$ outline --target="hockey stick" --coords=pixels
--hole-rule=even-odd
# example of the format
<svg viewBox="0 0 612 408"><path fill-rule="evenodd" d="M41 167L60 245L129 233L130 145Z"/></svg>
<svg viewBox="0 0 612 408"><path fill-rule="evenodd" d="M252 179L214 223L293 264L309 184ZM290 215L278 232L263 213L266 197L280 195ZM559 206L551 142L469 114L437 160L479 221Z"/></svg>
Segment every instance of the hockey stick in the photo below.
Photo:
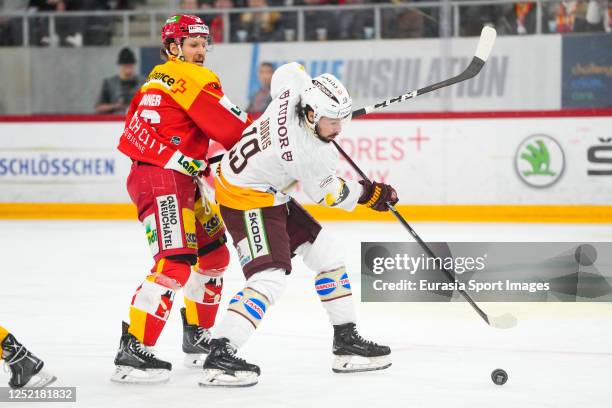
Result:
<svg viewBox="0 0 612 408"><path fill-rule="evenodd" d="M354 118L371 113L375 110L387 107L391 104L402 102L420 95L461 82L471 79L479 73L487 60L489 56L496 39L496 29L485 25L482 30L475 54L467 68L459 74L451 78L442 81L404 94L384 101L376 104L367 106L356 110L352 112L352 118Z"/></svg>
<svg viewBox="0 0 612 408"><path fill-rule="evenodd" d="M508 313L500 316L490 316L481 309L466 291L459 289L457 290L466 300L484 321L491 326L496 328L503 329L511 328L517 325L517 318ZM386 202L387 207L413 237L429 257L436 258L435 254L408 223L392 204ZM366 181L371 181L348 155L338 144L334 139L333 144L354 170ZM442 266L442 271L449 281L454 283L456 280L454 271L448 269ZM450 249L447 251L450 253Z"/></svg>
<svg viewBox="0 0 612 408"><path fill-rule="evenodd" d="M467 68L459 74L453 77L431 85L424 87L384 101L358 109L352 112L352 118L368 114L376 110L384 108L394 103L399 103L423 94L461 82L471 79L479 73L487 60L489 56L496 39L496 29L485 25L482 30L475 54ZM223 154L211 157L208 161L209 165L221 161Z"/></svg>

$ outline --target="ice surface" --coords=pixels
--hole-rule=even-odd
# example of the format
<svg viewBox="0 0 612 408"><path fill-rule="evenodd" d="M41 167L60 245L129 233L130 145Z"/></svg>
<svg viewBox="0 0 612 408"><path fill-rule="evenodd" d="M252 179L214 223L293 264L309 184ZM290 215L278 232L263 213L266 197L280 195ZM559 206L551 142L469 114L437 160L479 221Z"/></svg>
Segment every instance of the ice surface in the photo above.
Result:
<svg viewBox="0 0 612 408"><path fill-rule="evenodd" d="M174 363L171 382L160 386L113 385L109 380L120 333L121 320L126 318L132 293L152 265L142 227L136 222L0 221L2 324L46 362L46 367L60 377L56 385L77 386L77 403L70 406L87 407L338 407L477 407L598 408L611 406L610 374L612 370L612 306L608 304L483 304L483 309L494 314L514 313L520 324L511 330L495 330L485 325L466 303L435 304L397 303L378 304L357 302L360 330L364 336L392 346L393 367L379 372L335 375L331 370L331 328L313 289L313 274L298 260L284 295L240 354L263 368L259 385L246 389L209 389L197 387L198 371L182 367L180 318L178 312L183 300L178 295L173 312L156 348L159 356ZM612 225L488 224L450 224L414 223L413 228L427 241L612 241ZM326 223L344 249L354 292L359 293L359 245L361 241L404 241L410 238L398 223ZM232 294L242 287L243 279L234 259L226 278L223 309ZM507 385L494 386L489 376L494 368L504 368L510 376ZM8 374L1 373L0 381L8 381Z"/></svg>

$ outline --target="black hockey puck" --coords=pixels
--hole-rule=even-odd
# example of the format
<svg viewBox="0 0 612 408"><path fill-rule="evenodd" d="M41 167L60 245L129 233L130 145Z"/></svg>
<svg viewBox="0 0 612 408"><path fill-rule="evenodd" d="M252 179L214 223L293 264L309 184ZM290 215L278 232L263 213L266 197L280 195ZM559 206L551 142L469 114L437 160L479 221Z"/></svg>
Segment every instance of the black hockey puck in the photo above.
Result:
<svg viewBox="0 0 612 408"><path fill-rule="evenodd" d="M505 370L501 369L494 369L491 375L491 378L494 383L498 385L503 385L507 382L508 378L508 375Z"/></svg>

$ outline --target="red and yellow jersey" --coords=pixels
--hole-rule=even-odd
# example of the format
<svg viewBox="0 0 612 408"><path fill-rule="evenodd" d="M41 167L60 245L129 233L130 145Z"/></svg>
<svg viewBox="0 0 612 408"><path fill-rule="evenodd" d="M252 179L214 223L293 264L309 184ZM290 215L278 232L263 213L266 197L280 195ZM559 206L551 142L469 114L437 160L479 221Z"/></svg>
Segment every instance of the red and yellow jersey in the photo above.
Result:
<svg viewBox="0 0 612 408"><path fill-rule="evenodd" d="M230 101L223 93L219 79L214 72L204 67L182 61L176 58L172 58L165 63L156 66L132 101L126 117L125 127L119 142L118 149L134 160L141 161L178 171L184 174L196 175L205 165L210 140L217 141L229 150L240 138L243 130L251 121L248 115Z"/></svg>

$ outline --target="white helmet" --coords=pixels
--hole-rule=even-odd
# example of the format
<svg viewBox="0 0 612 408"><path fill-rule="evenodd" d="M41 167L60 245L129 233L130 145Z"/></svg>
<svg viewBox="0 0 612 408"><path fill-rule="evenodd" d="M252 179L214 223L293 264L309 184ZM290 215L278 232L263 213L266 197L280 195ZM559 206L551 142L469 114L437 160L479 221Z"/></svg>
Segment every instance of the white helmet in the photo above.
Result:
<svg viewBox="0 0 612 408"><path fill-rule="evenodd" d="M302 108L310 107L314 112L314 122L311 126L316 126L322 116L337 119L350 120L352 111L352 101L348 92L341 82L333 75L327 73L315 77L301 92L301 104Z"/></svg>

